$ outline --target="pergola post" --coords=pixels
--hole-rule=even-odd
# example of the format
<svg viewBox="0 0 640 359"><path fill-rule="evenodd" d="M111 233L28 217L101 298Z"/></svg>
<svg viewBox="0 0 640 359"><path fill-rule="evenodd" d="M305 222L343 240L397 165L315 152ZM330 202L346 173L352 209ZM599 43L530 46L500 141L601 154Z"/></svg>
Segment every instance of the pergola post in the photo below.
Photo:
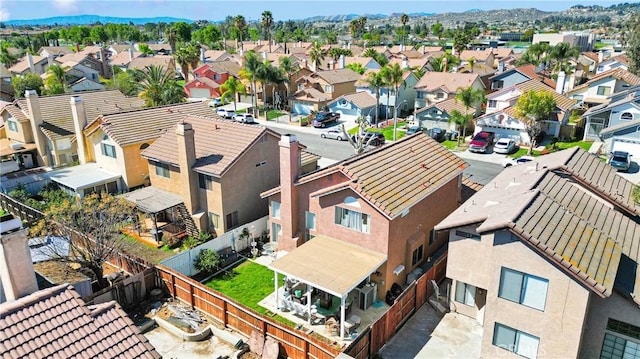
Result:
<svg viewBox="0 0 640 359"><path fill-rule="evenodd" d="M345 326L345 296L344 294L341 298L341 311L340 330L340 338L342 339L344 338Z"/></svg>
<svg viewBox="0 0 640 359"><path fill-rule="evenodd" d="M275 291L274 289L276 302L276 309L278 309L280 308L279 303L278 282L278 272L276 271L274 271L274 275L275 277L274 281Z"/></svg>

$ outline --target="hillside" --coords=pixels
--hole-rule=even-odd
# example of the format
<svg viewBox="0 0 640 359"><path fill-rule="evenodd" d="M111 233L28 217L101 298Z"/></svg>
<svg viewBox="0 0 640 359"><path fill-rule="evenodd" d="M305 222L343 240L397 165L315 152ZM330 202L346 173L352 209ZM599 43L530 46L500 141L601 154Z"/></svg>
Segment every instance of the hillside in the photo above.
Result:
<svg viewBox="0 0 640 359"><path fill-rule="evenodd" d="M132 23L136 25L143 25L150 22L155 23L163 22L168 23L183 21L189 23L193 22L192 20L170 17L135 18L123 17L111 17L95 15L78 15L76 16L61 16L38 19L16 20L12 20L4 22L5 25L10 26L43 25L47 26L60 25L81 25L94 24L99 22L103 24L109 23L124 24Z"/></svg>

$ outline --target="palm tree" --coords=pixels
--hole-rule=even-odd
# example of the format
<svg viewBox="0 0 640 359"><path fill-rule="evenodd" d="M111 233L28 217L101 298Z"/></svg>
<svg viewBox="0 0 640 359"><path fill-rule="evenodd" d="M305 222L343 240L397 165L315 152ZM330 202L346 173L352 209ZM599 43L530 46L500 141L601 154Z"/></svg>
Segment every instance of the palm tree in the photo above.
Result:
<svg viewBox="0 0 640 359"><path fill-rule="evenodd" d="M8 49L9 47L9 43L3 40L1 44L0 42L0 63L4 64L7 68L11 67L12 66L18 61L17 57L11 54Z"/></svg>
<svg viewBox="0 0 640 359"><path fill-rule="evenodd" d="M176 29L171 26L166 29L165 33L166 39L169 43L171 48L172 53L175 53L176 49L177 35Z"/></svg>
<svg viewBox="0 0 640 359"><path fill-rule="evenodd" d="M466 133L466 128L473 117L472 113L469 112L470 108L474 107L484 102L484 92L480 89L476 89L470 86L463 89L459 88L457 93L455 97L455 101L462 103L465 107L465 114L460 114L466 118L465 126L462 129L462 137L464 140ZM457 121L456 124L460 124Z"/></svg>
<svg viewBox="0 0 640 359"><path fill-rule="evenodd" d="M405 43L404 43L406 28L406 24L407 24L409 20L409 16L407 14L403 13L400 18L400 22L402 23L402 44L404 47Z"/></svg>
<svg viewBox="0 0 640 359"><path fill-rule="evenodd" d="M289 94L291 91L290 87L291 83L291 77L298 69L297 64L292 61L290 57L284 56L279 58L279 67L280 69L286 77L285 81L287 84L286 88L287 92L285 98L288 98Z"/></svg>
<svg viewBox="0 0 640 359"><path fill-rule="evenodd" d="M463 135L457 137L457 144L460 145L460 141L465 138L466 134L466 129L471 122L473 118L471 114L463 114L457 110L453 109L450 113L450 117L449 122L454 123L459 132Z"/></svg>
<svg viewBox="0 0 640 359"><path fill-rule="evenodd" d="M445 68L445 63L444 58L443 56L431 59L429 63L433 72L444 72Z"/></svg>
<svg viewBox="0 0 640 359"><path fill-rule="evenodd" d="M271 52L271 28L273 24L273 17L271 12L269 11L264 11L262 14L262 26L263 26L265 30L267 35L267 39L269 42L269 52Z"/></svg>
<svg viewBox="0 0 640 359"><path fill-rule="evenodd" d="M405 84L404 77L404 71L398 63L395 63L391 66L387 66L388 70L386 74L387 78L387 84L392 85L395 91L394 100L394 129L393 140L396 141L396 129L398 109L398 101L399 87Z"/></svg>
<svg viewBox="0 0 640 359"><path fill-rule="evenodd" d="M471 73L473 73L474 72L475 58L474 59L473 57L468 60L468 65L469 63Z"/></svg>
<svg viewBox="0 0 640 359"><path fill-rule="evenodd" d="M231 75L221 86L221 98L223 102L231 98L233 99L234 109L235 113L236 107L237 94L246 94L246 88L243 83L236 78Z"/></svg>
<svg viewBox="0 0 640 359"><path fill-rule="evenodd" d="M66 78L66 74L64 70L61 66L57 65L52 65L48 67L47 72L48 77L46 79L45 83L46 93L49 95L62 94L67 92L68 88Z"/></svg>
<svg viewBox="0 0 640 359"><path fill-rule="evenodd" d="M191 44L180 48L174 54L174 58L176 62L180 65L183 75L185 82L188 82L189 78L189 67L191 66L192 70L196 68L199 61L199 49L195 46Z"/></svg>
<svg viewBox="0 0 640 359"><path fill-rule="evenodd" d="M314 64L314 71L318 72L318 66L321 61L324 61L325 57L325 52L324 50L318 42L315 42L313 46L309 51L309 57L310 61Z"/></svg>
<svg viewBox="0 0 640 359"><path fill-rule="evenodd" d="M240 15L238 15L233 18L234 26L237 28L238 32L239 39L241 47L241 50L243 50L243 33L247 26L246 20L245 20L244 16Z"/></svg>
<svg viewBox="0 0 640 359"><path fill-rule="evenodd" d="M142 90L137 97L144 99L146 107L154 107L169 104L183 102L186 96L183 88L174 80L172 71L162 66L151 65L145 68L142 76L141 85Z"/></svg>
<svg viewBox="0 0 640 359"><path fill-rule="evenodd" d="M245 63L243 68L246 78L250 80L251 84L253 115L257 118L256 109L257 111L256 82L258 69L263 65L254 51L250 51L245 54Z"/></svg>
<svg viewBox="0 0 640 359"><path fill-rule="evenodd" d="M58 83L65 84L66 80L66 75L64 70L61 66L57 65L52 65L47 68L47 74L48 74L54 78Z"/></svg>
<svg viewBox="0 0 640 359"><path fill-rule="evenodd" d="M368 74L369 88L375 88L376 102L375 124L376 128L378 124L379 113L380 91L383 86L385 86L385 80L381 72L371 72Z"/></svg>
<svg viewBox="0 0 640 359"><path fill-rule="evenodd" d="M364 57L374 58L375 59L378 55L377 51L375 49L371 48L367 48L362 54L361 56Z"/></svg>
<svg viewBox="0 0 640 359"><path fill-rule="evenodd" d="M351 37L355 40L358 36L359 27L359 23L357 19L352 19L349 25L349 29L351 33Z"/></svg>
<svg viewBox="0 0 640 359"><path fill-rule="evenodd" d="M580 52L579 48L573 47L567 43L558 43L556 46L552 47L550 53L550 57L556 62L554 67L554 71L559 71L566 60L573 58L578 56Z"/></svg>

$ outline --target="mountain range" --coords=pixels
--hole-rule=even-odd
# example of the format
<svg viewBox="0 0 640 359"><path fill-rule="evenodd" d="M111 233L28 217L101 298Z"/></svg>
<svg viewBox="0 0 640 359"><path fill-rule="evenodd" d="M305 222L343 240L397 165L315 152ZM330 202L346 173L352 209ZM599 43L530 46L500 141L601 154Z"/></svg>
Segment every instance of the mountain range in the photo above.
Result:
<svg viewBox="0 0 640 359"><path fill-rule="evenodd" d="M5 25L10 26L45 25L45 26L62 25L83 25L94 24L99 22L103 24L109 23L124 24L132 23L136 25L143 25L150 22L155 23L163 22L168 23L184 21L188 23L192 23L192 20L172 17L155 17L141 18L119 17L113 17L94 15L77 15L73 16L59 16L46 18L36 19L12 20L4 22Z"/></svg>

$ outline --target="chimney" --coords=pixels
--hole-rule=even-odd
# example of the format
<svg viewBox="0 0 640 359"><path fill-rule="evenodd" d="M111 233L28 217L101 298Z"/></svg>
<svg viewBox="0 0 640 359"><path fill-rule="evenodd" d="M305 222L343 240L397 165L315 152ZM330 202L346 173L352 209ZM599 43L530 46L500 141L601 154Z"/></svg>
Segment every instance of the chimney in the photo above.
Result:
<svg viewBox="0 0 640 359"><path fill-rule="evenodd" d="M498 67L497 72L500 73L504 72L505 65L504 61L499 61L498 63Z"/></svg>
<svg viewBox="0 0 640 359"><path fill-rule="evenodd" d="M100 55L100 60L102 64L102 73L103 77L110 78L112 75L110 71L109 63L108 62L106 56L106 52L104 48L100 46L99 57Z"/></svg>
<svg viewBox="0 0 640 359"><path fill-rule="evenodd" d="M134 57L134 53L133 48L129 48L128 50L129 54L129 61L132 61Z"/></svg>
<svg viewBox="0 0 640 359"><path fill-rule="evenodd" d="M556 82L556 92L560 94L563 94L564 90L566 75L564 71L560 71L558 74Z"/></svg>
<svg viewBox="0 0 640 359"><path fill-rule="evenodd" d="M47 153L46 142L44 135L39 127L43 123L41 110L39 102L39 96L35 90L26 90L25 96L29 113L32 135L37 148L38 156L38 164L41 166L49 166Z"/></svg>
<svg viewBox="0 0 640 359"><path fill-rule="evenodd" d="M75 46L75 52L78 53L80 52L80 48L79 43L76 43Z"/></svg>
<svg viewBox="0 0 640 359"><path fill-rule="evenodd" d="M423 45L422 47L422 51L421 51L423 55L426 54L426 45Z"/></svg>
<svg viewBox="0 0 640 359"><path fill-rule="evenodd" d="M571 73L569 77L569 78L567 86L567 91L569 91L573 89L575 85L576 80L576 76L575 73Z"/></svg>
<svg viewBox="0 0 640 359"><path fill-rule="evenodd" d="M4 294L4 299L9 302L14 301L25 296L36 292L38 288L36 277L33 267L30 251L28 244L28 230L24 229L15 232L5 233L0 236L0 281Z"/></svg>
<svg viewBox="0 0 640 359"><path fill-rule="evenodd" d="M180 176L182 181L182 197L187 209L192 215L197 212L199 208L198 197L198 175L191 169L196 161L196 154L194 132L191 124L182 121L177 124L176 130L178 149L178 160L180 172Z"/></svg>
<svg viewBox="0 0 640 359"><path fill-rule="evenodd" d="M267 58L267 51L263 51L262 54L263 61L264 60L268 59Z"/></svg>
<svg viewBox="0 0 640 359"><path fill-rule="evenodd" d="M29 67L29 71L32 73L36 73L32 55L29 53L27 53L27 62Z"/></svg>
<svg viewBox="0 0 640 359"><path fill-rule="evenodd" d="M348 42L347 45L347 49L350 50L351 48L351 42Z"/></svg>
<svg viewBox="0 0 640 359"><path fill-rule="evenodd" d="M83 130L87 123L87 118L83 100L80 96L71 96L70 101L74 126L76 141L77 153L80 164L84 164L87 163L86 146L84 137Z"/></svg>
<svg viewBox="0 0 640 359"><path fill-rule="evenodd" d="M280 202L282 233L282 241L278 241L279 249L283 249L290 250L303 243L296 243L294 238L298 232L298 209L296 188L294 184L297 179L300 167L300 152L296 136L291 134L284 134L279 141L280 155Z"/></svg>
<svg viewBox="0 0 640 359"><path fill-rule="evenodd" d="M604 61L604 50L603 52L602 50L598 52L598 63L600 63Z"/></svg>
<svg viewBox="0 0 640 359"><path fill-rule="evenodd" d="M335 65L336 67L336 63L332 60L330 60L329 63L329 69L335 70L336 69Z"/></svg>
<svg viewBox="0 0 640 359"><path fill-rule="evenodd" d="M298 47L301 48L302 46L302 41L299 41L298 43Z"/></svg>
<svg viewBox="0 0 640 359"><path fill-rule="evenodd" d="M403 56L402 61L402 69L408 69L409 67L408 61L407 57Z"/></svg>
<svg viewBox="0 0 640 359"><path fill-rule="evenodd" d="M308 62L306 58L303 58L302 61L303 62L303 66L302 67L304 68L308 68Z"/></svg>
<svg viewBox="0 0 640 359"><path fill-rule="evenodd" d="M340 55L339 62L339 68L342 69L346 68L346 62L345 57L344 55Z"/></svg>
<svg viewBox="0 0 640 359"><path fill-rule="evenodd" d="M48 54L47 58L47 62L48 66L54 65L55 64L54 59L54 58L53 54ZM31 65L30 66L31 68Z"/></svg>
<svg viewBox="0 0 640 359"><path fill-rule="evenodd" d="M200 60L203 64L204 63L206 62L205 49L201 47L200 50Z"/></svg>

